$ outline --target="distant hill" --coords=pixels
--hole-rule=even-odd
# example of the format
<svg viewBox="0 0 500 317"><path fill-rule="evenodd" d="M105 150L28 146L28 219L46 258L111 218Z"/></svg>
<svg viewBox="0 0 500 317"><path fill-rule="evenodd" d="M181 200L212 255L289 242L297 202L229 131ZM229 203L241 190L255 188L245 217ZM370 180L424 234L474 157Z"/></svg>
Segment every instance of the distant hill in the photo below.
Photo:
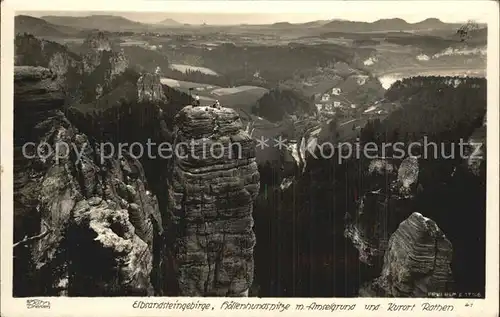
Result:
<svg viewBox="0 0 500 317"><path fill-rule="evenodd" d="M75 28L61 25L57 25L50 23L43 19L33 17L25 15L19 15L15 17L15 33L28 33L37 36L64 36L76 33L80 31Z"/></svg>
<svg viewBox="0 0 500 317"><path fill-rule="evenodd" d="M436 18L430 18L426 19L417 23L415 23L412 25L420 29L439 29L446 28L446 26L447 24Z"/></svg>
<svg viewBox="0 0 500 317"><path fill-rule="evenodd" d="M163 20L155 24L165 26L183 26L183 24L179 22L169 18L167 18Z"/></svg>
<svg viewBox="0 0 500 317"><path fill-rule="evenodd" d="M374 22L363 22L339 20L335 20L324 25L324 27L339 32L363 32L386 31L415 30L438 29L451 29L460 27L460 24L445 23L435 18L429 18L420 22L414 23L409 23L402 19L398 18L392 19L381 19Z"/></svg>
<svg viewBox="0 0 500 317"><path fill-rule="evenodd" d="M149 30L153 28L152 26L138 22L132 21L120 16L106 15L92 15L90 16L81 17L61 16L45 16L41 18L54 24L83 29L96 29L114 32L129 31L136 31L136 32Z"/></svg>
<svg viewBox="0 0 500 317"><path fill-rule="evenodd" d="M371 27L377 30L402 30L409 26L409 25L405 20L398 18L395 18L391 19L381 19L369 24Z"/></svg>
<svg viewBox="0 0 500 317"><path fill-rule="evenodd" d="M277 22L271 25L274 27L290 27L294 25L288 22Z"/></svg>
<svg viewBox="0 0 500 317"><path fill-rule="evenodd" d="M315 26L322 26L330 22L331 21L325 20L315 20L317 21L312 21L304 23L301 24L304 26L312 27Z"/></svg>
<svg viewBox="0 0 500 317"><path fill-rule="evenodd" d="M282 22L278 22L271 24L271 27L276 28L282 28L311 27L320 27L330 22L332 22L328 20L314 20L316 21L311 21L303 23L298 23Z"/></svg>

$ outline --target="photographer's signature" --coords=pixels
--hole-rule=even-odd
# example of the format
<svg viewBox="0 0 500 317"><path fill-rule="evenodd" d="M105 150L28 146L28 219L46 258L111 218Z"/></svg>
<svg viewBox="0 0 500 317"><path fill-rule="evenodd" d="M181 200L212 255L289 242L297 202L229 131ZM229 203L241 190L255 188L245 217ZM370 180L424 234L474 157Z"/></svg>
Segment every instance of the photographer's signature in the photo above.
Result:
<svg viewBox="0 0 500 317"><path fill-rule="evenodd" d="M41 308L46 308L50 309L51 308L50 301L35 299L28 299L26 302L27 307L28 309Z"/></svg>

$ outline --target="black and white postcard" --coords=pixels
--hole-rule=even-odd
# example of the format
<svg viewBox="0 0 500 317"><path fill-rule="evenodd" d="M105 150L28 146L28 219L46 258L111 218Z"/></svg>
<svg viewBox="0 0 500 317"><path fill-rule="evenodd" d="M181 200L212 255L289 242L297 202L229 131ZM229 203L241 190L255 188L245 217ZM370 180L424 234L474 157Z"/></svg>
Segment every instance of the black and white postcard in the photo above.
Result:
<svg viewBox="0 0 500 317"><path fill-rule="evenodd" d="M421 315L430 313L441 316L498 316L498 220L499 142L498 3L489 1L20 1L2 1L1 248L2 316L180 316L336 314L354 316Z"/></svg>

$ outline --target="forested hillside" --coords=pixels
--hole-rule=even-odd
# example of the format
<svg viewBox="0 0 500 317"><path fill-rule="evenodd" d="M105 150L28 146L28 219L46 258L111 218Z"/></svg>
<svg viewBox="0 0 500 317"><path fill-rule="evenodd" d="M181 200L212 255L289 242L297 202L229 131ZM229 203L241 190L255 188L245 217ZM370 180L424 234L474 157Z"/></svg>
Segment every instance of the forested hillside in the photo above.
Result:
<svg viewBox="0 0 500 317"><path fill-rule="evenodd" d="M274 122L282 120L287 115L292 115L311 114L313 110L312 102L298 92L291 90L278 88L270 91L262 97L259 100L257 104L252 110L253 113Z"/></svg>

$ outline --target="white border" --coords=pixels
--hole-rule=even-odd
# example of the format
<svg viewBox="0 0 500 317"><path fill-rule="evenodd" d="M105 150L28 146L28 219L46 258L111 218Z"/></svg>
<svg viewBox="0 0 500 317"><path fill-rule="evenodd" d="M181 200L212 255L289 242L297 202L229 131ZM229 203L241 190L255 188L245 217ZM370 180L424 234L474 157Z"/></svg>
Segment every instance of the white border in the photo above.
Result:
<svg viewBox="0 0 500 317"><path fill-rule="evenodd" d="M1 316L34 316L166 316L183 315L230 316L236 314L243 316L268 315L308 315L333 314L327 311L294 311L295 304L308 305L313 302L320 304L357 304L357 308L349 312L332 312L335 314L357 316L363 315L378 316L386 316L389 312L384 308L391 302L418 306L425 302L454 305L454 312L423 312L419 309L409 312L394 312L395 315L476 316L498 316L499 272L499 161L498 157L499 137L499 6L495 1L349 1L169 1L156 0L141 1L63 0L38 1L8 0L1 3L1 60L2 64L1 89L1 162L3 169L1 176L1 258L5 260L1 261ZM283 313L259 311L219 310L220 304L232 298L141 298L141 300L158 302L172 300L182 302L193 300L212 304L216 309L202 312L196 310L192 311L143 309L132 309L132 304L140 298L50 298L51 310L26 310L26 299L12 297L13 190L12 185L13 165L13 150L12 146L13 134L13 58L14 12L35 10L64 11L148 11L237 13L235 12L320 12L325 10L374 15L373 2L376 2L378 9L393 12L428 12L429 17L439 10L455 11L480 8L488 25L487 75L488 79L487 144L487 225L486 300L462 299L416 299L342 298L255 298L233 299L240 302L262 303L267 302L290 304L290 309ZM381 309L376 312L364 311L364 304L381 304ZM465 307L465 302L473 303L473 307ZM474 209L469 216L474 217Z"/></svg>

